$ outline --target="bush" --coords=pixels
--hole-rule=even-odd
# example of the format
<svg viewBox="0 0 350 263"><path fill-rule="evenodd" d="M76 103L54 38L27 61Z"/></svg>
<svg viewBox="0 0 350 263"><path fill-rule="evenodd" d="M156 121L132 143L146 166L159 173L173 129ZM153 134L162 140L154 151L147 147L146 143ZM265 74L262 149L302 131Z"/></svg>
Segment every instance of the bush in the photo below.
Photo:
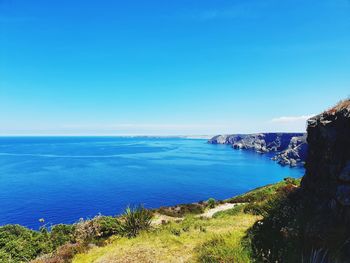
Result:
<svg viewBox="0 0 350 263"><path fill-rule="evenodd" d="M328 205L322 207L317 199L312 195L308 194L293 184L289 184L279 188L274 197L261 206L264 212L264 218L256 223L249 231L248 237L251 241L252 249L255 257L260 262L281 262L285 263L304 262L349 262L350 250L350 233L349 222L345 219L334 214L334 208Z"/></svg>
<svg viewBox="0 0 350 263"><path fill-rule="evenodd" d="M264 204L251 206L250 210L258 214L262 214L264 218L256 223L254 225L250 230L248 235L250 239L254 256L258 259L258 262L300 262L302 253L302 240L301 227L303 219L302 219L301 215L303 215L301 203L297 201L299 198L298 192L291 192L293 188L288 186L284 186L278 191L275 197L265 202Z"/></svg>
<svg viewBox="0 0 350 263"><path fill-rule="evenodd" d="M109 237L116 234L121 234L122 230L121 227L121 223L119 219L115 217L107 216L97 216L91 220L84 221L84 220L79 221L78 223L74 225L74 242L89 244L87 243L96 243Z"/></svg>
<svg viewBox="0 0 350 263"><path fill-rule="evenodd" d="M151 211L150 211L146 209L142 206L138 206L132 208L128 207L122 217L120 228L123 235L129 237L129 238L134 237L138 235L140 231L149 229L151 225L152 214Z"/></svg>
<svg viewBox="0 0 350 263"><path fill-rule="evenodd" d="M51 229L50 237L53 247L56 248L74 240L74 236L75 226L73 225L60 224L53 226Z"/></svg>
<svg viewBox="0 0 350 263"><path fill-rule="evenodd" d="M266 205L265 203L253 202L248 204L243 208L244 213L247 213L255 215L265 215L266 213Z"/></svg>
<svg viewBox="0 0 350 263"><path fill-rule="evenodd" d="M101 216L96 219L97 223L99 226L99 237L106 238L116 234L120 234L122 232L120 220L118 218L109 216Z"/></svg>
<svg viewBox="0 0 350 263"><path fill-rule="evenodd" d="M183 204L177 205L173 207L162 207L157 210L156 211L161 214L173 217L183 217L188 214L200 214L204 212L204 210L205 204L202 202L203 203Z"/></svg>
<svg viewBox="0 0 350 263"><path fill-rule="evenodd" d="M27 262L34 258L38 255L52 251L52 245L47 238L39 232L33 231L21 226L17 225L7 225L0 228L0 262Z"/></svg>
<svg viewBox="0 0 350 263"><path fill-rule="evenodd" d="M216 206L216 202L214 198L209 198L207 202L207 203L209 207L210 208L214 208Z"/></svg>
<svg viewBox="0 0 350 263"><path fill-rule="evenodd" d="M81 253L85 252L87 248L84 245L76 243L74 244L68 243L60 247L51 255L46 255L39 258L31 262L34 263L67 263L71 262L75 255Z"/></svg>

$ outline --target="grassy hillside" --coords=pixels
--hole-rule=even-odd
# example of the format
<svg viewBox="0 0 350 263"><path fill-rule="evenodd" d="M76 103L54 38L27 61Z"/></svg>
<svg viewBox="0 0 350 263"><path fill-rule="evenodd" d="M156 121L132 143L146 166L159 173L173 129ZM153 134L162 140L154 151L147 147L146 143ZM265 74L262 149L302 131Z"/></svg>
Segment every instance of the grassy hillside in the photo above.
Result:
<svg viewBox="0 0 350 263"><path fill-rule="evenodd" d="M259 188L242 195L224 201L234 203L240 203L235 207L229 210L218 212L210 219L188 214L183 220L175 219L150 231L143 232L135 238L131 239L116 236L111 238L106 246L93 248L86 253L78 254L73 261L75 263L110 262L239 262L256 262L252 252L248 235L248 231L255 223L261 219L263 215L268 203L277 196L281 190L287 187L292 188L296 188L301 181L289 178L282 182ZM169 213L167 213L167 219L169 219Z"/></svg>
<svg viewBox="0 0 350 263"><path fill-rule="evenodd" d="M219 217L211 219L197 218L193 216L188 216L181 222L171 222L152 231L148 232L144 232L135 238L131 239L123 237L115 237L111 239L109 244L101 248L97 247L92 249L86 254L80 254L75 257L73 263L104 262L191 262L197 261L212 262L218 262L221 260L226 260L226 262L250 262L249 251L243 248L241 243L246 231L260 217L239 212L235 215L223 214Z"/></svg>

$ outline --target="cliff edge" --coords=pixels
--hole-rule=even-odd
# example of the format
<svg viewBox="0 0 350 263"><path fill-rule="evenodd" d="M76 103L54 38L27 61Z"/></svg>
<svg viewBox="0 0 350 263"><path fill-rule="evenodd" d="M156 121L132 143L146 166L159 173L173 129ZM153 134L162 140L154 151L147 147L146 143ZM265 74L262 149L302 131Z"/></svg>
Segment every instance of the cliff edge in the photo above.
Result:
<svg viewBox="0 0 350 263"><path fill-rule="evenodd" d="M334 208L345 209L350 221L350 100L346 100L341 102L337 105L321 114L314 117L308 120L308 126L307 130L308 134L307 139L309 146L308 158L306 164L306 173L302 181L302 188L316 197L321 202Z"/></svg>
<svg viewBox="0 0 350 263"><path fill-rule="evenodd" d="M307 242L311 244L315 247L322 248L326 251L337 251L332 254L337 254L338 262L350 262L350 99L340 102L334 107L308 120L307 137L307 141L309 146L308 157L306 163L306 172L302 180L301 185L302 194L308 201L308 205L312 212L312 216L305 228L304 234Z"/></svg>

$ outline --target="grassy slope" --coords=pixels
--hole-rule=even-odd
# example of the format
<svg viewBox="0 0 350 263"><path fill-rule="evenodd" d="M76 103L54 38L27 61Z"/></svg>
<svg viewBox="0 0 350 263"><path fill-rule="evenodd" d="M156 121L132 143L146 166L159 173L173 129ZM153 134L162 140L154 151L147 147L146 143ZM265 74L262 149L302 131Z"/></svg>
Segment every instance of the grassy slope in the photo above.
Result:
<svg viewBox="0 0 350 263"><path fill-rule="evenodd" d="M243 238L246 234L246 231L258 220L262 218L258 208L262 206L270 199L276 196L279 190L288 185L292 185L296 188L300 183L300 179L295 179L289 178L279 183L265 186L224 201L234 203L246 203L229 210L216 213L212 219L204 219L189 215L185 217L185 220L178 222L173 221L165 225L162 225L148 232L144 232L135 238L130 239L116 236L110 238L107 245L103 247L96 247L91 249L86 253L77 255L72 262L77 263L84 263L93 262L97 263L122 262L230 262L244 263L252 261L250 251L242 245Z"/></svg>
<svg viewBox="0 0 350 263"><path fill-rule="evenodd" d="M245 232L259 217L240 212L235 215L226 214L222 214L218 217L210 219L202 219L189 216L183 221L178 223L173 222L162 226L150 232L145 232L133 239L121 238L116 237L111 239L109 244L104 247L98 247L91 249L88 253L77 255L73 262L76 263L99 262L193 262L199 261L201 251L208 249L213 249L212 246L205 247L206 242L217 242L218 244L215 249L211 254L216 255L218 259L226 253L230 253L231 257L237 262L249 262L249 252L242 248L241 241L245 234ZM201 257L201 261L207 261L209 260Z"/></svg>

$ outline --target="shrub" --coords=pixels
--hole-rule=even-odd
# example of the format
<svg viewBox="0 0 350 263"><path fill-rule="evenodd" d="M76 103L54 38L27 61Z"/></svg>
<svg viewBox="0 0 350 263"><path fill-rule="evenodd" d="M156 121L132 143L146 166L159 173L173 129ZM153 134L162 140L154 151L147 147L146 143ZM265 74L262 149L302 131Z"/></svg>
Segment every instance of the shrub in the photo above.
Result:
<svg viewBox="0 0 350 263"><path fill-rule="evenodd" d="M253 225L248 234L251 240L252 249L255 256L259 262L300 262L301 258L302 249L301 220L302 222L301 204L297 201L298 197L298 192L290 193L292 188L288 187L283 187L284 189L279 190L275 197L270 199L260 206L251 207L256 212L264 215L264 218Z"/></svg>
<svg viewBox="0 0 350 263"><path fill-rule="evenodd" d="M56 248L65 244L69 242L72 242L74 238L74 232L75 228L74 225L59 224L54 226L51 229L50 237L53 247Z"/></svg>
<svg viewBox="0 0 350 263"><path fill-rule="evenodd" d="M106 238L116 234L120 234L122 232L120 220L118 218L109 216L101 216L96 219L96 220L99 227L99 237Z"/></svg>
<svg viewBox="0 0 350 263"><path fill-rule="evenodd" d="M202 201L202 203L184 204L177 205L173 207L162 207L157 210L156 211L161 214L173 217L183 217L188 214L200 214L204 212L204 209L205 205Z"/></svg>
<svg viewBox="0 0 350 263"><path fill-rule="evenodd" d="M210 208L214 208L216 206L216 202L214 198L209 198L207 202L207 203L209 207Z"/></svg>
<svg viewBox="0 0 350 263"><path fill-rule="evenodd" d="M122 233L120 218L109 216L103 216L99 215L90 220L81 220L74 225L74 232L73 230L74 237L74 241L80 243L94 243L102 241L107 238L113 235Z"/></svg>
<svg viewBox="0 0 350 263"><path fill-rule="evenodd" d="M255 215L264 215L266 212L266 204L257 202L253 202L248 204L243 208L244 213L247 213Z"/></svg>
<svg viewBox="0 0 350 263"><path fill-rule="evenodd" d="M136 207L131 207L133 208L128 207L122 217L120 227L122 234L130 238L138 235L140 231L149 229L151 225L152 214L151 211L150 211L146 209L142 206L138 206Z"/></svg>
<svg viewBox="0 0 350 263"><path fill-rule="evenodd" d="M21 226L17 225L7 225L0 228L0 262L27 262L34 258L38 255L52 251L52 246L47 238L39 232L33 231Z"/></svg>
<svg viewBox="0 0 350 263"><path fill-rule="evenodd" d="M75 225L74 237L74 241L78 243L87 244L92 242L97 239L96 238L100 236L100 229L96 219L95 217L94 219L85 221L81 220L77 223Z"/></svg>
<svg viewBox="0 0 350 263"><path fill-rule="evenodd" d="M45 255L31 262L34 263L67 263L72 262L72 260L76 254L82 253L86 251L86 246L78 243L71 244L73 243L68 243L60 247L51 255Z"/></svg>

